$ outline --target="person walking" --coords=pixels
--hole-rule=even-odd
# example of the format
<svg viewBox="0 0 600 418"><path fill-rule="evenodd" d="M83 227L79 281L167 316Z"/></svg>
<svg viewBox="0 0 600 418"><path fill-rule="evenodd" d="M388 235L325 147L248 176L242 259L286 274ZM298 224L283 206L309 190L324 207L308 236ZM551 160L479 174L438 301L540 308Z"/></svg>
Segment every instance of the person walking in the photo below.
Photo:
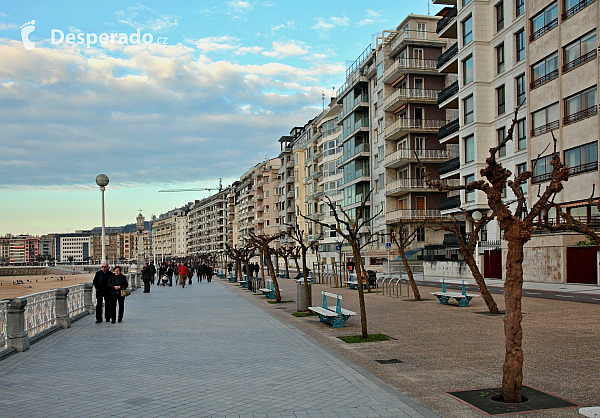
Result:
<svg viewBox="0 0 600 418"><path fill-rule="evenodd" d="M142 270L142 279L144 283L144 289L143 293L149 293L150 291L150 283L152 276L152 270L148 263L145 263L144 267Z"/></svg>
<svg viewBox="0 0 600 418"><path fill-rule="evenodd" d="M150 261L150 266L152 271L151 282L153 284L155 283L155 279L156 273L157 271L153 261ZM159 279L157 285L160 285L160 281Z"/></svg>
<svg viewBox="0 0 600 418"><path fill-rule="evenodd" d="M179 275L179 279L183 288L185 288L185 286L187 278L187 268L184 263L181 263L180 262L178 271Z"/></svg>
<svg viewBox="0 0 600 418"><path fill-rule="evenodd" d="M107 322L109 318L114 325L116 318L116 307L118 301L119 307L119 317L118 321L122 322L124 307L124 298L121 294L121 290L128 288L128 283L126 277L121 272L121 268L117 265L113 270L113 274L109 279L108 283L109 297L106 308L107 312Z"/></svg>
<svg viewBox="0 0 600 418"><path fill-rule="evenodd" d="M112 274L109 269L107 263L102 263L100 271L96 272L95 276L93 280L93 285L96 290L96 323L100 323L103 322L102 315L103 305L103 301L107 304L109 297L107 298L109 292L108 291L107 285ZM107 310L109 309L108 306L105 306L105 318L108 323L109 318Z"/></svg>
<svg viewBox="0 0 600 418"><path fill-rule="evenodd" d="M187 267L187 271L188 283L190 285L192 284L192 280L194 273L194 269L191 264Z"/></svg>
<svg viewBox="0 0 600 418"><path fill-rule="evenodd" d="M174 271L172 265L168 265L167 270L166 268L166 273L168 280L168 286L172 286L172 280Z"/></svg>

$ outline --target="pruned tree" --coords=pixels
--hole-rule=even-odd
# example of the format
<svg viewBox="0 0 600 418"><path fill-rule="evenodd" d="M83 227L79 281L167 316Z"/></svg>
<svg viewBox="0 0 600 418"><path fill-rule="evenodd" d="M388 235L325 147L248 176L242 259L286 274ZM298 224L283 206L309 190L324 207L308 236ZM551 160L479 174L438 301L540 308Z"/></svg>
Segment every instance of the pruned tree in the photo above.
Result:
<svg viewBox="0 0 600 418"><path fill-rule="evenodd" d="M277 303L281 303L281 295L278 283L277 278L273 265L272 260L269 254L271 248L270 243L278 239L285 235L284 233L280 233L272 235L256 235L251 231L250 236L251 242L259 249L261 254L267 254L266 260L268 271L273 283L275 291L276 301ZM263 286L265 286L264 277L263 278Z"/></svg>
<svg viewBox="0 0 600 418"><path fill-rule="evenodd" d="M557 206L554 202L556 197L564 188L563 183L569 179L569 168L564 165L557 150L557 141L552 132L553 146L550 165L552 169L548 176L548 183L544 188L540 185L536 196L530 196L531 200L528 208L526 196L520 186L532 178L535 167L516 175L511 179L512 173L496 160L497 153L507 142L513 139L514 128L517 123L517 108L505 138L495 147L490 148L485 167L480 170L481 179L459 186L444 185L438 180L432 180L429 173L425 176L428 184L441 190L454 190L479 191L484 193L489 207L504 233L503 238L508 243L505 280L503 288L506 310L504 321L505 343L505 357L503 366L502 393L504 402L517 403L522 402L523 364L524 355L522 345L523 332L521 303L522 299L524 244L530 240L535 226L552 230L568 230L586 233L593 233L581 223L565 212L560 212L559 216L566 222L562 225L550 225L544 211ZM506 186L516 195L514 199L503 199L503 190ZM548 148L550 144L538 155L536 162ZM594 238L599 245L600 241L597 234Z"/></svg>
<svg viewBox="0 0 600 418"><path fill-rule="evenodd" d="M317 238L307 242L305 235L305 231L301 229L298 223L292 225L286 224L290 227L287 234L295 242L301 256L302 266L302 270L306 292L307 304L308 307L312 306L312 296L309 290L309 282L308 284L309 277L307 263L307 254L309 250L316 247L324 232L320 233ZM304 219L313 220L305 217L301 212L300 214ZM294 259L297 263L297 258Z"/></svg>
<svg viewBox="0 0 600 418"><path fill-rule="evenodd" d="M425 226L426 221L422 221L415 227L411 231L407 224L402 220L397 221L400 225L397 231L392 230L390 234L390 239L396 246L400 255L410 283L415 301L421 301L421 296L413 274L412 269L406 257L406 249L416 240L419 229Z"/></svg>
<svg viewBox="0 0 600 418"><path fill-rule="evenodd" d="M301 251L299 246L295 245L294 246L290 248L290 255L293 260L294 260L296 268L296 271L299 273L301 270L299 263L299 260L301 255Z"/></svg>
<svg viewBox="0 0 600 418"><path fill-rule="evenodd" d="M241 266L243 262L243 254L241 250L236 245L232 246L226 244L226 252L230 257L234 259L235 263L235 267L234 280L237 281L241 276Z"/></svg>
<svg viewBox="0 0 600 418"><path fill-rule="evenodd" d="M368 339L366 311L363 288L363 274L366 274L361 255L361 238L364 233L364 230L382 211L370 217L366 210L372 191L371 189L368 193L365 193L360 205L353 212L345 210L330 200L329 196L325 196L329 207L336 221L336 225L329 225L318 220L312 219L312 221L326 228L335 230L351 247L355 261L356 267L362 336L364 339Z"/></svg>
<svg viewBox="0 0 600 418"><path fill-rule="evenodd" d="M281 246L276 250L276 254L284 259L284 263L286 275L285 278L289 278L289 257L291 256L293 249L293 247L287 246Z"/></svg>

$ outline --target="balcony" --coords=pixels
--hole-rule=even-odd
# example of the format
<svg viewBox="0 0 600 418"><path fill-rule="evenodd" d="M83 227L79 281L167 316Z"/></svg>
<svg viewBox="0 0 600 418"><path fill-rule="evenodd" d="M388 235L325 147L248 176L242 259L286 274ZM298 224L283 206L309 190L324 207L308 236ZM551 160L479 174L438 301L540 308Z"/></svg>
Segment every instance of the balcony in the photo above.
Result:
<svg viewBox="0 0 600 418"><path fill-rule="evenodd" d="M402 75L408 72L412 74L426 74L437 73L437 63L435 59L400 58L384 71L383 78L384 83L389 84L394 84L400 77Z"/></svg>
<svg viewBox="0 0 600 418"><path fill-rule="evenodd" d="M295 191L291 190L293 191L288 191L286 195L287 198L290 199L294 199L295 197Z"/></svg>
<svg viewBox="0 0 600 418"><path fill-rule="evenodd" d="M578 112L573 113L563 118L563 125L568 125L579 121L587 118L593 116L597 115L598 111L598 105L593 106Z"/></svg>
<svg viewBox="0 0 600 418"><path fill-rule="evenodd" d="M391 35L385 38L382 44L388 44L387 40L391 41L390 56L393 58L397 56L401 50L403 50L408 43L412 45L417 45L422 42L428 46L431 46L433 42L441 45L438 46L443 46L442 44L446 41L439 38L436 32L419 30L404 30L402 31Z"/></svg>
<svg viewBox="0 0 600 418"><path fill-rule="evenodd" d="M460 162L459 157L455 157L455 158L449 160L442 163L438 166L438 174L441 175L457 170L460 168Z"/></svg>
<svg viewBox="0 0 600 418"><path fill-rule="evenodd" d="M597 54L597 49L593 49L593 50L565 64L562 68L563 74L568 72L596 58Z"/></svg>
<svg viewBox="0 0 600 418"><path fill-rule="evenodd" d="M448 210L460 207L461 203L460 199L460 195L455 195L457 196L453 196L441 199L440 202L439 207L440 211Z"/></svg>
<svg viewBox="0 0 600 418"><path fill-rule="evenodd" d="M454 96L458 93L459 89L458 80L441 91L438 96L437 100L437 104L440 105L448 100ZM443 107L458 108L458 99L456 98L455 100Z"/></svg>
<svg viewBox="0 0 600 418"><path fill-rule="evenodd" d="M595 0L583 0L565 12L561 15L562 21L564 21L568 19L582 10L589 5L595 2Z"/></svg>
<svg viewBox="0 0 600 418"><path fill-rule="evenodd" d="M458 43L455 43L443 53L439 56L436 64L437 68L440 72L445 72L458 73L458 64L455 58L458 54Z"/></svg>
<svg viewBox="0 0 600 418"><path fill-rule="evenodd" d="M413 119L401 118L386 126L384 139L391 140L397 139L411 132L416 133L434 133L447 123L445 120L431 119Z"/></svg>
<svg viewBox="0 0 600 418"><path fill-rule="evenodd" d="M409 179L400 179L386 184L386 195L391 196L395 196L414 191L419 191L438 192L439 190L435 188L429 187L424 179L407 178ZM438 181L443 185L458 186L460 183L458 179L442 179Z"/></svg>
<svg viewBox="0 0 600 418"><path fill-rule="evenodd" d="M411 162L421 161L422 162L438 162L447 160L458 154L458 149L454 147L451 149L427 149L423 150L407 149L400 149L392 153L385 156L384 164L386 168L396 168Z"/></svg>
<svg viewBox="0 0 600 418"><path fill-rule="evenodd" d="M531 130L531 136L533 137L541 135L552 131L558 129L560 124L559 120L554 121L541 126L539 126Z"/></svg>
<svg viewBox="0 0 600 418"><path fill-rule="evenodd" d="M293 176L288 176L286 180L286 183L294 183L295 181L295 177Z"/></svg>
<svg viewBox="0 0 600 418"><path fill-rule="evenodd" d="M558 19L556 18L551 21L543 27L531 34L529 39L531 43L532 42L537 39L544 35L550 31L558 26Z"/></svg>
<svg viewBox="0 0 600 418"><path fill-rule="evenodd" d="M559 70L557 68L556 70L552 71L537 79L532 81L530 84L530 90L532 90L557 78L559 74Z"/></svg>
<svg viewBox="0 0 600 418"><path fill-rule="evenodd" d="M355 147L351 154L347 155L342 155L338 160L338 165L342 165L349 161L359 157L366 157L366 158L370 157L370 143L365 143L359 145Z"/></svg>
<svg viewBox="0 0 600 418"><path fill-rule="evenodd" d="M399 89L395 91L386 98L383 105L385 111L392 112L396 110L406 103L408 102L427 103L435 103L441 90L435 89L424 89L406 88L404 89Z"/></svg>
<svg viewBox="0 0 600 418"><path fill-rule="evenodd" d="M441 214L440 210L434 209L401 209L393 211L386 213L386 223L391 224L400 221L414 220L437 219L446 219L449 217Z"/></svg>
<svg viewBox="0 0 600 418"><path fill-rule="evenodd" d="M438 136L438 140L441 140L447 137L450 137L446 139L451 139L450 135L454 134L457 134L452 137L457 136L458 130L459 132L460 126L459 119L456 119L443 126L439 129Z"/></svg>
<svg viewBox="0 0 600 418"><path fill-rule="evenodd" d="M357 108L361 106L369 107L369 95L365 93L366 94L361 94L353 100L349 109L345 109L337 118L338 123L347 117L347 116L356 111Z"/></svg>
<svg viewBox="0 0 600 418"><path fill-rule="evenodd" d="M292 204L291 206L288 206L286 210L287 213L295 213L295 208Z"/></svg>
<svg viewBox="0 0 600 418"><path fill-rule="evenodd" d="M436 32L440 38L457 38L457 30L456 17L458 12L456 6L447 12L445 16L437 22Z"/></svg>

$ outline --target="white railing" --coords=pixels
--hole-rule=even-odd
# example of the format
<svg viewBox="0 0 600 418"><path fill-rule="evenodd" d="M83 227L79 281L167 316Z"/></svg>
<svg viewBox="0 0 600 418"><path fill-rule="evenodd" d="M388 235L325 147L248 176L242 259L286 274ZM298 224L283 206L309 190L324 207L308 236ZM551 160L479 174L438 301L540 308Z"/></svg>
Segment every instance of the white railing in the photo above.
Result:
<svg viewBox="0 0 600 418"><path fill-rule="evenodd" d="M405 58L399 58L389 67L384 71L383 76L384 80L388 79L390 75L399 70L402 69L429 70L437 72L437 59L427 59Z"/></svg>
<svg viewBox="0 0 600 418"><path fill-rule="evenodd" d="M431 189L426 183L425 179L407 178L409 179L400 179L386 184L386 192L394 192L400 190L425 189ZM454 186L458 186L461 182L457 179L443 179L438 181L440 181L442 185Z"/></svg>
<svg viewBox="0 0 600 418"><path fill-rule="evenodd" d="M84 312L85 311L84 288L84 284L77 284L79 285L68 286L69 292L67 296L67 306L69 317L72 318Z"/></svg>
<svg viewBox="0 0 600 418"><path fill-rule="evenodd" d="M446 120L430 119L413 119L401 118L389 124L385 128L385 136L387 137L395 133L400 130L417 129L438 129L446 124Z"/></svg>
<svg viewBox="0 0 600 418"><path fill-rule="evenodd" d="M436 209L401 209L393 211L386 213L386 222L391 222L401 220L408 220L415 219L419 220L426 219L444 219L449 217L441 214L440 210Z"/></svg>
<svg viewBox="0 0 600 418"><path fill-rule="evenodd" d="M403 88L395 91L387 97L384 101L384 108L386 108L397 101L401 99L410 99L414 100L418 99L425 100L435 100L437 103L438 96L441 90L439 89L430 89L408 88Z"/></svg>
<svg viewBox="0 0 600 418"><path fill-rule="evenodd" d="M6 348L7 344L7 306L9 302L8 300L0 301L0 349Z"/></svg>
<svg viewBox="0 0 600 418"><path fill-rule="evenodd" d="M416 149L418 150L410 149L400 149L385 156L384 164L387 165L400 160L416 160L417 158L421 160L445 160L450 159L451 151L446 149L447 150L439 149Z"/></svg>
<svg viewBox="0 0 600 418"><path fill-rule="evenodd" d="M44 330L56 324L56 311L55 307L56 303L56 289L31 295L23 297L27 300L27 304L25 307L25 330L30 338Z"/></svg>

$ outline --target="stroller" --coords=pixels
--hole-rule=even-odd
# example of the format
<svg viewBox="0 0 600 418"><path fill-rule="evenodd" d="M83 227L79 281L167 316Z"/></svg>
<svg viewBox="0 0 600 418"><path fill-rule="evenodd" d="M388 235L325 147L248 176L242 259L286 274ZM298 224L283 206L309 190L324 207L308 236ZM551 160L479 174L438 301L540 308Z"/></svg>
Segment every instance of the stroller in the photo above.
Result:
<svg viewBox="0 0 600 418"><path fill-rule="evenodd" d="M161 276L161 281L163 286L167 286L168 284L168 276L164 275Z"/></svg>

